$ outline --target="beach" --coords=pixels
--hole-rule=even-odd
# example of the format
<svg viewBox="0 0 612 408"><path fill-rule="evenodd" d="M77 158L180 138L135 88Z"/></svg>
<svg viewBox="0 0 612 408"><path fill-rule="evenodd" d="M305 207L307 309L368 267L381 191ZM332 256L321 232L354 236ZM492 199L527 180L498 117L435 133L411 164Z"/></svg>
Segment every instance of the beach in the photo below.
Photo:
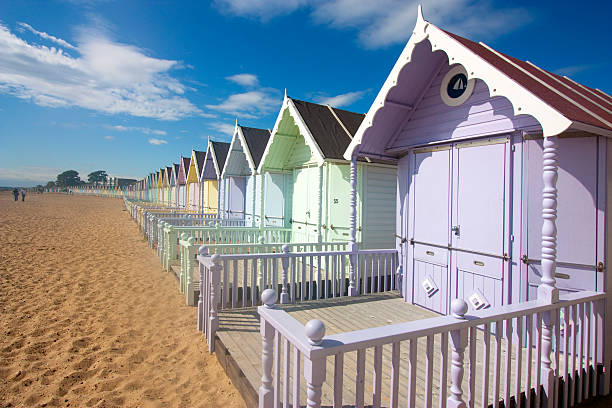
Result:
<svg viewBox="0 0 612 408"><path fill-rule="evenodd" d="M0 196L0 407L68 406L73 407L243 407L245 403L213 355L209 355L203 335L196 330L196 308L186 306L175 277L163 270L155 253L147 244L124 208L122 200L96 197L56 194L27 194L25 202L14 202L11 194L2 192Z"/></svg>

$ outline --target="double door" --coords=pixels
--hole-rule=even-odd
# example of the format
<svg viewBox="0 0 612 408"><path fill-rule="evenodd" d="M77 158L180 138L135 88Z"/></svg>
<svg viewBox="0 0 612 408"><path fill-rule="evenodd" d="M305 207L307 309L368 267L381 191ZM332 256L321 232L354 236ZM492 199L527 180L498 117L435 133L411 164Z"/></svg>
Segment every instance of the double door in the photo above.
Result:
<svg viewBox="0 0 612 408"><path fill-rule="evenodd" d="M455 298L464 298L473 311L504 303L504 282L508 263L509 227L507 222L510 206L508 176L510 172L509 140L505 137L472 142L451 144L439 147L413 150L412 173L412 209L409 219L410 234L407 270L412 282L412 299L405 299L443 314L449 313L450 302Z"/></svg>

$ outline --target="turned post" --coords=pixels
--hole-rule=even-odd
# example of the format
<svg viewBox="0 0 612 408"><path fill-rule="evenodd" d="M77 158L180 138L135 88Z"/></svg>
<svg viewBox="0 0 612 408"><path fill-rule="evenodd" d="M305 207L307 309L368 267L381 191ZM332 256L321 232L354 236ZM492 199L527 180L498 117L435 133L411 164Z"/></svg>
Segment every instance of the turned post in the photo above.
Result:
<svg viewBox="0 0 612 408"><path fill-rule="evenodd" d="M209 351L211 354L214 350L215 335L219 324L218 311L219 296L220 276L222 267L220 257L218 254L214 254L211 258L213 265L210 269L210 307L208 339L209 347Z"/></svg>
<svg viewBox="0 0 612 408"><path fill-rule="evenodd" d="M290 297L288 291L288 276L289 262L290 260L288 255L289 253L289 245L286 244L282 246L282 251L284 255L281 259L282 269L282 284L280 300L280 304L286 304L290 303Z"/></svg>
<svg viewBox="0 0 612 408"><path fill-rule="evenodd" d="M273 368L275 328L263 318L261 318L260 328L260 332L262 339L262 370L261 385L259 389L259 407L264 408L273 407L274 403ZM275 308L275 304L277 297L276 292L272 289L267 289L262 292L261 296L263 307L270 308Z"/></svg>
<svg viewBox="0 0 612 408"><path fill-rule="evenodd" d="M350 241L348 247L351 253L349 256L349 279L348 296L357 296L359 293L355 280L356 278L357 258L358 243L357 245L356 234L357 211L356 207L357 203L357 154L355 151L351 157L350 170L350 208L349 212L350 234Z"/></svg>
<svg viewBox="0 0 612 408"><path fill-rule="evenodd" d="M541 282L537 290L538 301L547 304L557 303L559 299L559 294L555 279L556 263L557 231L556 223L557 213L557 185L558 174L556 137L545 137L543 141L543 168L542 177L543 181L542 202L542 217L543 221L541 239L541 271L542 275ZM555 373L551 365L552 339L556 321L556 314L549 312L542 313L542 337L541 380L544 394L541 399L543 406L552 408L554 401L554 389Z"/></svg>
<svg viewBox="0 0 612 408"><path fill-rule="evenodd" d="M466 404L462 397L463 393L462 388L462 382L464 374L464 352L467 345L467 329L451 330L450 333L449 342L451 349L451 381L450 394L447 400L446 406L450 408L465 408ZM454 318L459 319L465 319L464 316L468 309L467 303L462 299L454 299L451 304L451 313Z"/></svg>
<svg viewBox="0 0 612 408"><path fill-rule="evenodd" d="M194 247L195 243L195 238L190 236L187 240L186 257L187 257L186 274L184 279L185 285L184 292L187 300L192 296L193 292L193 277L192 279L193 266L195 255Z"/></svg>
<svg viewBox="0 0 612 408"><path fill-rule="evenodd" d="M203 332L204 329L203 324L204 294L204 278L205 268L202 262L198 262L199 266L199 287L198 310L198 318L197 327L198 331ZM203 244L198 250L199 255L203 257L207 255L207 249Z"/></svg>
<svg viewBox="0 0 612 408"><path fill-rule="evenodd" d="M326 377L326 360L324 356L316 359L311 359L304 355L304 375L307 385L307 399L306 406L309 408L321 408L322 386ZM309 343L313 346L321 346L325 333L325 326L323 322L317 319L313 319L306 323L305 328L305 333L309 340Z"/></svg>
<svg viewBox="0 0 612 408"><path fill-rule="evenodd" d="M266 284L267 283L263 281L263 262L265 262L261 257L257 257L257 285L260 289L258 290L263 291L264 289ZM259 253L264 253L263 246L265 242L263 235L258 237L258 242L260 246L261 247L255 250L254 251L254 252Z"/></svg>

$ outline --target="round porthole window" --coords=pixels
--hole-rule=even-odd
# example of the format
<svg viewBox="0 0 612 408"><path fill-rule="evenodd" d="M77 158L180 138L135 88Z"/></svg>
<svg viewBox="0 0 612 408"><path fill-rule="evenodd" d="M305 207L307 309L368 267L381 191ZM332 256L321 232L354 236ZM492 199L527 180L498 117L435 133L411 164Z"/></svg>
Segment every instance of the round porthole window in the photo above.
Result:
<svg viewBox="0 0 612 408"><path fill-rule="evenodd" d="M468 79L466 70L461 66L459 65L450 69L444 77L442 81L440 91L442 99L447 106L458 106L464 103L472 94L474 87L474 79Z"/></svg>

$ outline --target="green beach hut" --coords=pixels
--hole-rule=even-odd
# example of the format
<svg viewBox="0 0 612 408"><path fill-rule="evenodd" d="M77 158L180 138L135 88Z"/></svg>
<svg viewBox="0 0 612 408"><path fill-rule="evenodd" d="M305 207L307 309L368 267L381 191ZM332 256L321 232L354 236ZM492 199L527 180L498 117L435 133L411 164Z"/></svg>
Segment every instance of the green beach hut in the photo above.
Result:
<svg viewBox="0 0 612 408"><path fill-rule="evenodd" d="M290 98L286 96L257 171L264 176L264 189L268 191L270 180L281 191L282 201L264 200L264 213L282 213L285 221L292 227L292 242L333 242L350 240L350 163L343 156L365 115ZM393 248L395 244L396 181L396 169L394 165L365 158L357 164L357 240L362 248Z"/></svg>

